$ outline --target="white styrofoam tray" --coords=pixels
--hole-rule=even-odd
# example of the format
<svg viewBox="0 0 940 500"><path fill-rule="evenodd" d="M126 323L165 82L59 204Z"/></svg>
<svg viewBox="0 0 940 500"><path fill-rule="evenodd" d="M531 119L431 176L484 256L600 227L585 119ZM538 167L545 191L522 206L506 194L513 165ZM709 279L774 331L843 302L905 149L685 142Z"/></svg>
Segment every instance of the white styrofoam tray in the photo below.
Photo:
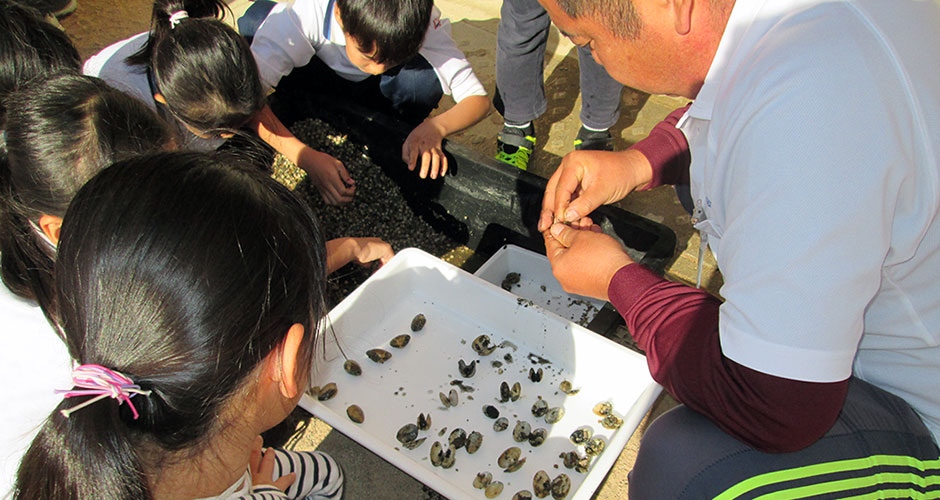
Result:
<svg viewBox="0 0 940 500"><path fill-rule="evenodd" d="M362 366L363 374L357 378L343 371L343 358L328 331L325 336L326 360L317 358L312 375L313 386L336 382L339 393L323 403L305 394L299 404L325 422L450 499L483 499L485 494L471 485L477 473L488 471L506 486L499 498L510 499L518 490L532 490L532 478L538 470L545 470L552 479L564 471L571 479L570 500L589 500L662 388L650 378L644 357L522 299L418 249L404 249L329 313L329 322L345 353ZM586 424L607 441L606 451L594 460L587 475L564 468L558 454L577 448L567 439L573 430ZM446 444L450 432L457 427L484 434L483 446L473 455L459 449L453 468L433 467L427 455L434 440ZM395 434L404 424L415 423L419 413L430 413L433 427L419 434L428 438L420 447L410 451L399 444ZM513 441L511 430L519 418L549 431L549 438L539 447ZM567 411L563 419L552 426L533 416L530 409L538 396ZM615 413L625 420L616 432L602 428L592 410L596 402L612 401ZM511 445L520 447L527 462L520 470L507 474L496 464L498 456ZM452 380L461 380L471 392L460 392L459 406L444 409L438 393L450 391ZM510 342L483 358L471 349L472 340L485 332L495 343ZM522 383L522 397L516 402L499 403L499 386L502 381ZM481 408L490 403L511 421L508 430L498 433ZM377 346L392 352L392 358L384 364L373 363L364 353ZM457 368L459 360L479 360L474 377L462 379ZM362 407L366 419L361 425L351 422L345 412L351 403ZM411 334L411 342L401 350L389 347L389 339L403 333ZM419 312L428 317L426 327L417 333L410 332L411 319ZM528 380L529 367L543 367L544 377L540 384ZM565 395L557 387L565 379L581 390L575 395Z"/></svg>
<svg viewBox="0 0 940 500"><path fill-rule="evenodd" d="M545 255L539 254L515 245L504 245L473 274L500 287L508 273L515 272L521 276L519 282L511 287L510 291L514 294L521 296L562 317L586 327L606 302L590 297L567 293L553 275L550 263Z"/></svg>

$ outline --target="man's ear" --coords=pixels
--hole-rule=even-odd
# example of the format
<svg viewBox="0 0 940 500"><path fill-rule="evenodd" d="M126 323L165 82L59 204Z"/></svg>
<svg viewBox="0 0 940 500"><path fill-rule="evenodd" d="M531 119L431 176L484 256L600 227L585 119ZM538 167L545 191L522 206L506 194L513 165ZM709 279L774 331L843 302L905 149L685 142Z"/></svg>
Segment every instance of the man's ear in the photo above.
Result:
<svg viewBox="0 0 940 500"><path fill-rule="evenodd" d="M281 394L288 399L293 399L304 389L298 385L298 371L303 366L299 361L300 350L302 345L305 331L303 324L295 323L289 329L282 342L280 348L276 351L280 357L278 365L280 369L277 375Z"/></svg>
<svg viewBox="0 0 940 500"><path fill-rule="evenodd" d="M43 233L49 240L52 244L57 246L60 238L60 232L62 224L62 218L54 215L42 214L39 219L39 227Z"/></svg>
<svg viewBox="0 0 940 500"><path fill-rule="evenodd" d="M673 5L674 27L677 34L682 35L686 35L690 33L692 28L692 16L695 5L695 0L671 0Z"/></svg>
<svg viewBox="0 0 940 500"><path fill-rule="evenodd" d="M154 100L162 104L166 105L166 101L164 97L161 93L158 92L153 95Z"/></svg>

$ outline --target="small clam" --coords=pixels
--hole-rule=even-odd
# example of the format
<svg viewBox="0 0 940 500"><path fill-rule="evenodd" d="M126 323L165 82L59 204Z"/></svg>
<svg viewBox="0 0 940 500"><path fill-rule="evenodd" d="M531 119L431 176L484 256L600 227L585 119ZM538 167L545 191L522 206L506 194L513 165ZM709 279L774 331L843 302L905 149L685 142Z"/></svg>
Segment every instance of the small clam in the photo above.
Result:
<svg viewBox="0 0 940 500"><path fill-rule="evenodd" d="M454 389L450 389L448 396L441 392L439 394L440 399L445 408L448 408L452 406L457 406L459 401L458 392Z"/></svg>
<svg viewBox="0 0 940 500"><path fill-rule="evenodd" d="M528 376L531 381L536 383L541 381L543 377L543 369L541 368L535 369L530 367Z"/></svg>
<svg viewBox="0 0 940 500"><path fill-rule="evenodd" d="M483 489L492 482L492 474L489 472L479 472L475 477L473 481L473 487L479 489Z"/></svg>
<svg viewBox="0 0 940 500"><path fill-rule="evenodd" d="M475 373L477 361L475 360L471 361L468 365L462 359L458 361L458 370L461 375L466 378L471 378Z"/></svg>
<svg viewBox="0 0 940 500"><path fill-rule="evenodd" d="M570 395L574 395L578 393L580 389L575 389L570 381L564 380L559 384L559 389L566 394Z"/></svg>
<svg viewBox="0 0 940 500"><path fill-rule="evenodd" d="M591 456L596 456L601 454L605 448L606 444L604 440L600 437L596 437L591 439L585 443L585 451L586 455Z"/></svg>
<svg viewBox="0 0 940 500"><path fill-rule="evenodd" d="M402 445L408 449L414 449L420 446L427 439L426 437L422 437L406 443L402 443L404 444Z"/></svg>
<svg viewBox="0 0 940 500"><path fill-rule="evenodd" d="M358 405L352 404L347 409L347 415L351 421L360 424L364 422L364 414L362 409Z"/></svg>
<svg viewBox="0 0 940 500"><path fill-rule="evenodd" d="M567 452L563 452L558 456L563 459L563 464L566 468L571 469L575 467L580 459L581 458L577 451L569 451Z"/></svg>
<svg viewBox="0 0 940 500"><path fill-rule="evenodd" d="M475 352L482 356L486 356L492 353L496 348L496 346L492 344L490 339L488 335L482 334L477 337L472 343L472 347Z"/></svg>
<svg viewBox="0 0 940 500"><path fill-rule="evenodd" d="M574 471L581 473L586 473L588 470L590 465L591 457L586 456L579 459L574 467Z"/></svg>
<svg viewBox="0 0 940 500"><path fill-rule="evenodd" d="M548 475L544 470L540 470L534 475L533 482L533 490L536 497L541 498L547 497L551 492L551 480Z"/></svg>
<svg viewBox="0 0 940 500"><path fill-rule="evenodd" d="M578 428L572 432L569 439L573 444L578 445L585 443L592 438L593 434L593 430L588 426L583 426Z"/></svg>
<svg viewBox="0 0 940 500"><path fill-rule="evenodd" d="M450 445L457 449L461 448L465 446L467 442L467 434L464 430L460 428L456 428L450 433L448 441Z"/></svg>
<svg viewBox="0 0 940 500"><path fill-rule="evenodd" d="M512 287L520 282L521 276L518 272L511 272L506 275L504 279L501 283L501 288L508 291L511 291Z"/></svg>
<svg viewBox="0 0 940 500"><path fill-rule="evenodd" d="M604 428L613 430L617 429L622 426L623 420L612 413L605 416L600 422Z"/></svg>
<svg viewBox="0 0 940 500"><path fill-rule="evenodd" d="M521 421L517 421L513 431L513 437L516 442L522 442L527 441L531 432L531 426L527 422Z"/></svg>
<svg viewBox="0 0 940 500"><path fill-rule="evenodd" d="M519 382L515 382L510 390L510 400L514 402L518 400L521 396L522 388L521 390L521 385Z"/></svg>
<svg viewBox="0 0 940 500"><path fill-rule="evenodd" d="M426 430L430 428L431 424L431 418L430 414L426 415L424 413L420 413L417 419L417 428L420 430Z"/></svg>
<svg viewBox="0 0 940 500"><path fill-rule="evenodd" d="M413 441L417 439L419 429L417 425L409 423L400 428L396 436L399 442L403 444Z"/></svg>
<svg viewBox="0 0 940 500"><path fill-rule="evenodd" d="M362 372L361 366L357 362L353 360L346 360L343 366L345 371L351 375L356 376L360 376Z"/></svg>
<svg viewBox="0 0 940 500"><path fill-rule="evenodd" d="M477 431L472 431L469 435L465 446L468 453L471 454L475 453L480 447L482 445L483 437L481 433Z"/></svg>
<svg viewBox="0 0 940 500"><path fill-rule="evenodd" d="M492 405L485 405L483 408L483 413L488 417L492 419L498 418L500 413L496 407Z"/></svg>
<svg viewBox="0 0 940 500"><path fill-rule="evenodd" d="M371 349L366 352L367 357L374 362L379 363L385 363L391 357L391 353L383 349L378 348L374 349Z"/></svg>
<svg viewBox="0 0 940 500"><path fill-rule="evenodd" d="M495 432L500 432L505 430L508 428L509 422L506 417L499 417L494 423L493 427Z"/></svg>
<svg viewBox="0 0 940 500"><path fill-rule="evenodd" d="M495 498L501 494L504 488L503 482L498 481L493 481L488 485L487 485L484 491L486 498L491 499Z"/></svg>
<svg viewBox="0 0 940 500"><path fill-rule="evenodd" d="M551 481L551 492L553 499L558 500L564 499L568 494L570 490L570 477L563 473Z"/></svg>
<svg viewBox="0 0 940 500"><path fill-rule="evenodd" d="M532 406L531 410L532 414L536 417L543 417L548 411L548 403L544 400L539 397L536 401Z"/></svg>
<svg viewBox="0 0 940 500"><path fill-rule="evenodd" d="M392 347L401 349L407 345L410 341L411 336L406 334L401 334L391 339L390 344Z"/></svg>
<svg viewBox="0 0 940 500"><path fill-rule="evenodd" d="M539 446L544 443L544 442L547 437L547 430L543 428L537 428L530 433L528 440L531 446L535 447Z"/></svg>
<svg viewBox="0 0 940 500"><path fill-rule="evenodd" d="M532 498L532 494L530 491L526 490L521 490L514 495L511 500L531 500Z"/></svg>
<svg viewBox="0 0 940 500"><path fill-rule="evenodd" d="M526 463L526 458L521 458L521 450L517 447L510 447L502 453L498 459L498 465L506 472L514 472L521 468Z"/></svg>
<svg viewBox="0 0 940 500"><path fill-rule="evenodd" d="M422 314L418 313L412 320L411 325L411 331L416 332L422 330L426 323L426 317Z"/></svg>
<svg viewBox="0 0 940 500"><path fill-rule="evenodd" d="M499 402L509 402L511 395L511 390L509 384L504 380L500 385L500 393Z"/></svg>
<svg viewBox="0 0 940 500"><path fill-rule="evenodd" d="M612 404L608 401L604 401L606 402L601 402L595 405L592 411L597 415L602 417L611 414L612 410Z"/></svg>
<svg viewBox="0 0 940 500"><path fill-rule="evenodd" d="M439 441L435 441L431 446L429 453L429 459L433 466L440 466L442 462L443 458L443 449L441 444Z"/></svg>
<svg viewBox="0 0 940 500"><path fill-rule="evenodd" d="M455 464L456 450L454 446L450 445L447 449L443 451L442 456L441 465L440 465L443 469L447 469L451 468Z"/></svg>
<svg viewBox="0 0 940 500"><path fill-rule="evenodd" d="M334 397L338 391L336 384L331 382L321 387L316 398L320 401L326 401Z"/></svg>
<svg viewBox="0 0 940 500"><path fill-rule="evenodd" d="M562 419L565 413L564 408L560 407L553 407L548 410L544 417L545 423L552 424L556 423Z"/></svg>

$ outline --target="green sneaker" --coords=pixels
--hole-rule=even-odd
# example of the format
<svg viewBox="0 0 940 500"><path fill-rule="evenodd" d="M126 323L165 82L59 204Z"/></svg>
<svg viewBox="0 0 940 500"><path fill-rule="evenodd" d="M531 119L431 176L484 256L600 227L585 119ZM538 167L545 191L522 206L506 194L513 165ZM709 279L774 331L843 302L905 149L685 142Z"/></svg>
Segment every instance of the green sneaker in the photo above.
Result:
<svg viewBox="0 0 940 500"><path fill-rule="evenodd" d="M536 139L533 125L531 124L525 128L504 126L502 130L497 136L497 153L495 157L498 160L516 167L522 170L526 170L528 165L529 159L535 149Z"/></svg>
<svg viewBox="0 0 940 500"><path fill-rule="evenodd" d="M599 131L593 131L582 126L574 142L574 150L581 150L613 151L613 139L609 130Z"/></svg>

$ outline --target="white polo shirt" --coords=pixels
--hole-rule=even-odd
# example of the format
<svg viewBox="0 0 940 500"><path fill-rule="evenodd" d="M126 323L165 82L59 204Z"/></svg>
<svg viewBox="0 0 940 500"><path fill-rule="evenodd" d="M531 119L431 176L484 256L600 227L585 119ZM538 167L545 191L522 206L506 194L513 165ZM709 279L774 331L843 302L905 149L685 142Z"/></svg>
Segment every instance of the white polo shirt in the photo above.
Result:
<svg viewBox="0 0 940 500"><path fill-rule="evenodd" d="M697 226L707 238L723 276L720 336L722 351L730 359L761 372L796 380L833 383L853 374L905 399L922 417L940 443L940 219L940 72L937 68L940 33L940 2L914 1L751 0L737 1L700 94L678 124L690 143L692 195L706 217Z"/></svg>
<svg viewBox="0 0 940 500"><path fill-rule="evenodd" d="M346 54L345 37L334 15L332 0L295 0L293 4L281 3L274 7L255 33L251 47L258 65L262 81L272 88L296 67L305 66L315 55L342 77L351 81L361 81L370 76L351 63ZM419 52L431 65L441 84L444 94L452 95L456 103L471 95L486 95L485 89L475 75L469 63L452 38L449 20L442 18L439 10L434 6L426 35Z"/></svg>

